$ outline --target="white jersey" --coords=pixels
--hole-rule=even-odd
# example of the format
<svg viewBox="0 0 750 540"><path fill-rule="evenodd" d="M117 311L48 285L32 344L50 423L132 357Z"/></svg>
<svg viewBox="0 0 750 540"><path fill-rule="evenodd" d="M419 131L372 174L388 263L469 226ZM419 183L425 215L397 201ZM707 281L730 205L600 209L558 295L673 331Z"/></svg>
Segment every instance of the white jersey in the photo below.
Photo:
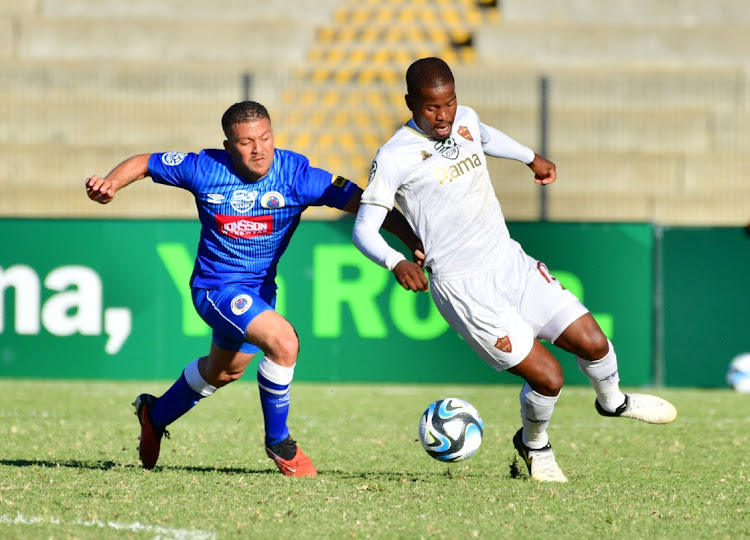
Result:
<svg viewBox="0 0 750 540"><path fill-rule="evenodd" d="M544 265L526 254L518 243L511 239L487 170L485 153L528 162L534 159L534 152L494 129L483 125L474 110L458 106L450 137L440 142L419 131L412 122L400 128L377 153L354 228L353 238L360 250L372 260L389 268L397 260L390 255L396 251L386 245L381 236L368 234L368 225L379 227L386 212L370 213L367 205L376 205L391 209L395 200L425 247L425 266L430 273L430 292L437 308L445 319L485 361L498 370L512 368L530 353L535 338L540 337L554 342L572 322L587 312L586 308L549 273Z"/></svg>
<svg viewBox="0 0 750 540"><path fill-rule="evenodd" d="M478 115L468 107L458 106L451 135L446 140L438 141L407 124L399 129L387 143L380 148L373 163L368 185L362 196L362 203L378 205L391 209L395 200L411 226L425 245L425 266L431 274L431 280L445 280L481 272L507 264L518 267L521 254L520 246L510 238L501 208L490 180L480 135L480 121Z"/></svg>

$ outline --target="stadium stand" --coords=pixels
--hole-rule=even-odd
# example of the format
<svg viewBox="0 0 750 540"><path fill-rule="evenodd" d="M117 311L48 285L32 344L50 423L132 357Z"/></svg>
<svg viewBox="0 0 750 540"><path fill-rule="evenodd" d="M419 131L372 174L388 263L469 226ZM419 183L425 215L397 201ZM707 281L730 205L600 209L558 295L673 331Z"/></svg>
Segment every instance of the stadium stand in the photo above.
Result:
<svg viewBox="0 0 750 540"><path fill-rule="evenodd" d="M248 97L266 104L273 117L278 144L308 155L312 162L364 184L374 152L409 115L403 104L403 71L415 58L432 55L444 57L454 67L460 101L477 109L485 121L535 149L541 149L540 83L548 83L547 155L559 165L559 181L546 189L548 219L570 221L652 221L670 224L745 224L749 218L750 186L740 174L750 165L750 82L747 53L750 48L750 15L745 0L674 0L626 2L530 0L290 0L284 2L175 0L112 2L94 0L18 0L0 7L0 216L193 217L192 200L162 186L136 185L106 211L84 199L83 178L94 172L101 174L132 153L168 150L188 151L221 145L219 118L229 103ZM539 219L539 190L514 163L492 160L492 173L508 219ZM308 217L327 219L339 214L323 209L309 212Z"/></svg>

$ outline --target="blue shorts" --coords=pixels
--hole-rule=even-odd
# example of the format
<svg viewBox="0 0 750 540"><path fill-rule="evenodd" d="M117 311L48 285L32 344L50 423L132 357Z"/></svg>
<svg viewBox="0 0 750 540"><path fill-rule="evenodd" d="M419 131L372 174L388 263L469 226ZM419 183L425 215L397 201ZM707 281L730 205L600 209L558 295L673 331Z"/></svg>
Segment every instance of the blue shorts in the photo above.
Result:
<svg viewBox="0 0 750 540"><path fill-rule="evenodd" d="M218 289L206 289L196 288L192 290L193 303L199 315L213 330L213 340L220 348L231 351L239 351L251 354L256 353L261 349L246 340L246 330L250 322L261 313L268 310L274 309L276 301L276 284L253 286L234 284Z"/></svg>

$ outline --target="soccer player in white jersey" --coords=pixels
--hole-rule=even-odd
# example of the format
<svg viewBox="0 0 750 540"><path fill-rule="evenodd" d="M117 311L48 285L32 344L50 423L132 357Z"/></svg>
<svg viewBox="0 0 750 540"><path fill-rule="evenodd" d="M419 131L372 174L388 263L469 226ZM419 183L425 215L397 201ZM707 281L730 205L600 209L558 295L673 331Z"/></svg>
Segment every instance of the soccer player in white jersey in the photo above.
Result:
<svg viewBox="0 0 750 540"><path fill-rule="evenodd" d="M85 181L88 198L105 205L113 200L116 192L133 182L151 175L155 182L186 189L194 195L201 225L198 251L190 283L195 308L213 331L210 353L188 364L174 384L159 398L148 394L139 394L134 404L141 427L139 456L144 467L150 470L156 465L166 427L219 388L241 377L259 350L265 353L258 366L257 379L264 420L266 452L283 474L290 476L316 476L317 470L291 437L287 426L292 378L299 350L299 340L293 326L275 310L277 265L300 221L300 214L310 205L326 205L356 214L362 190L350 181L310 165L303 155L275 148L269 113L259 102L247 101L231 105L221 118L225 139L223 149L206 149L197 154L174 152L135 155L115 167L106 177L92 176ZM421 243L399 212L392 212L386 228L401 238L419 261L422 254ZM425 276L417 264L400 272L403 287L413 290Z"/></svg>
<svg viewBox="0 0 750 540"><path fill-rule="evenodd" d="M603 416L627 417L658 424L673 422L677 410L664 399L644 394L621 393L615 351L588 310L549 273L545 265L526 254L518 243L511 239L487 170L487 156L517 160L531 168L537 184L544 185L556 181L556 165L494 128L482 124L475 110L457 104L453 74L447 64L439 58L424 58L413 63L406 72L407 94L404 99L413 117L378 150L354 225L353 242L369 259L392 271L399 280L401 273L419 267L387 244L378 231L395 201L425 246L423 265L430 277L419 288L429 290L440 313L482 359L496 370L505 370L526 380L520 394L522 428L513 436L513 444L523 459L533 480L563 482L568 480L557 464L546 431L563 384L562 367L538 339L544 339L575 355L579 367L596 390L595 408Z"/></svg>

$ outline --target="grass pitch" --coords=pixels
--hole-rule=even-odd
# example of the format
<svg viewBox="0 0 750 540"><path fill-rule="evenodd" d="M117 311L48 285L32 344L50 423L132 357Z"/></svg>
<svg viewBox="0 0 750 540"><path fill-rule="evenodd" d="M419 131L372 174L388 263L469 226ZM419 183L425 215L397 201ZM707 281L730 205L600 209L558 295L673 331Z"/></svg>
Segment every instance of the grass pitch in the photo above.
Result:
<svg viewBox="0 0 750 540"><path fill-rule="evenodd" d="M723 390L664 389L657 393L673 402L680 413L675 423L663 427L628 420L598 417L593 406L594 392L588 387L565 387L549 431L558 462L570 480L568 484L542 484L530 481L524 465L517 459L510 439L519 427L518 386L293 384L290 423L293 436L318 465L318 478L284 478L266 457L262 446L262 422L256 386L240 381L226 387L171 426L172 440L164 440L159 466L149 473L140 467L136 452L138 425L130 404L141 391L161 395L169 383L132 383L6 380L0 380L0 538L195 539L243 538L276 539L302 538L627 538L750 538L750 396ZM450 396L464 398L476 406L485 421L485 434L481 449L467 462L446 465L427 457L416 437L421 412L432 400Z"/></svg>

